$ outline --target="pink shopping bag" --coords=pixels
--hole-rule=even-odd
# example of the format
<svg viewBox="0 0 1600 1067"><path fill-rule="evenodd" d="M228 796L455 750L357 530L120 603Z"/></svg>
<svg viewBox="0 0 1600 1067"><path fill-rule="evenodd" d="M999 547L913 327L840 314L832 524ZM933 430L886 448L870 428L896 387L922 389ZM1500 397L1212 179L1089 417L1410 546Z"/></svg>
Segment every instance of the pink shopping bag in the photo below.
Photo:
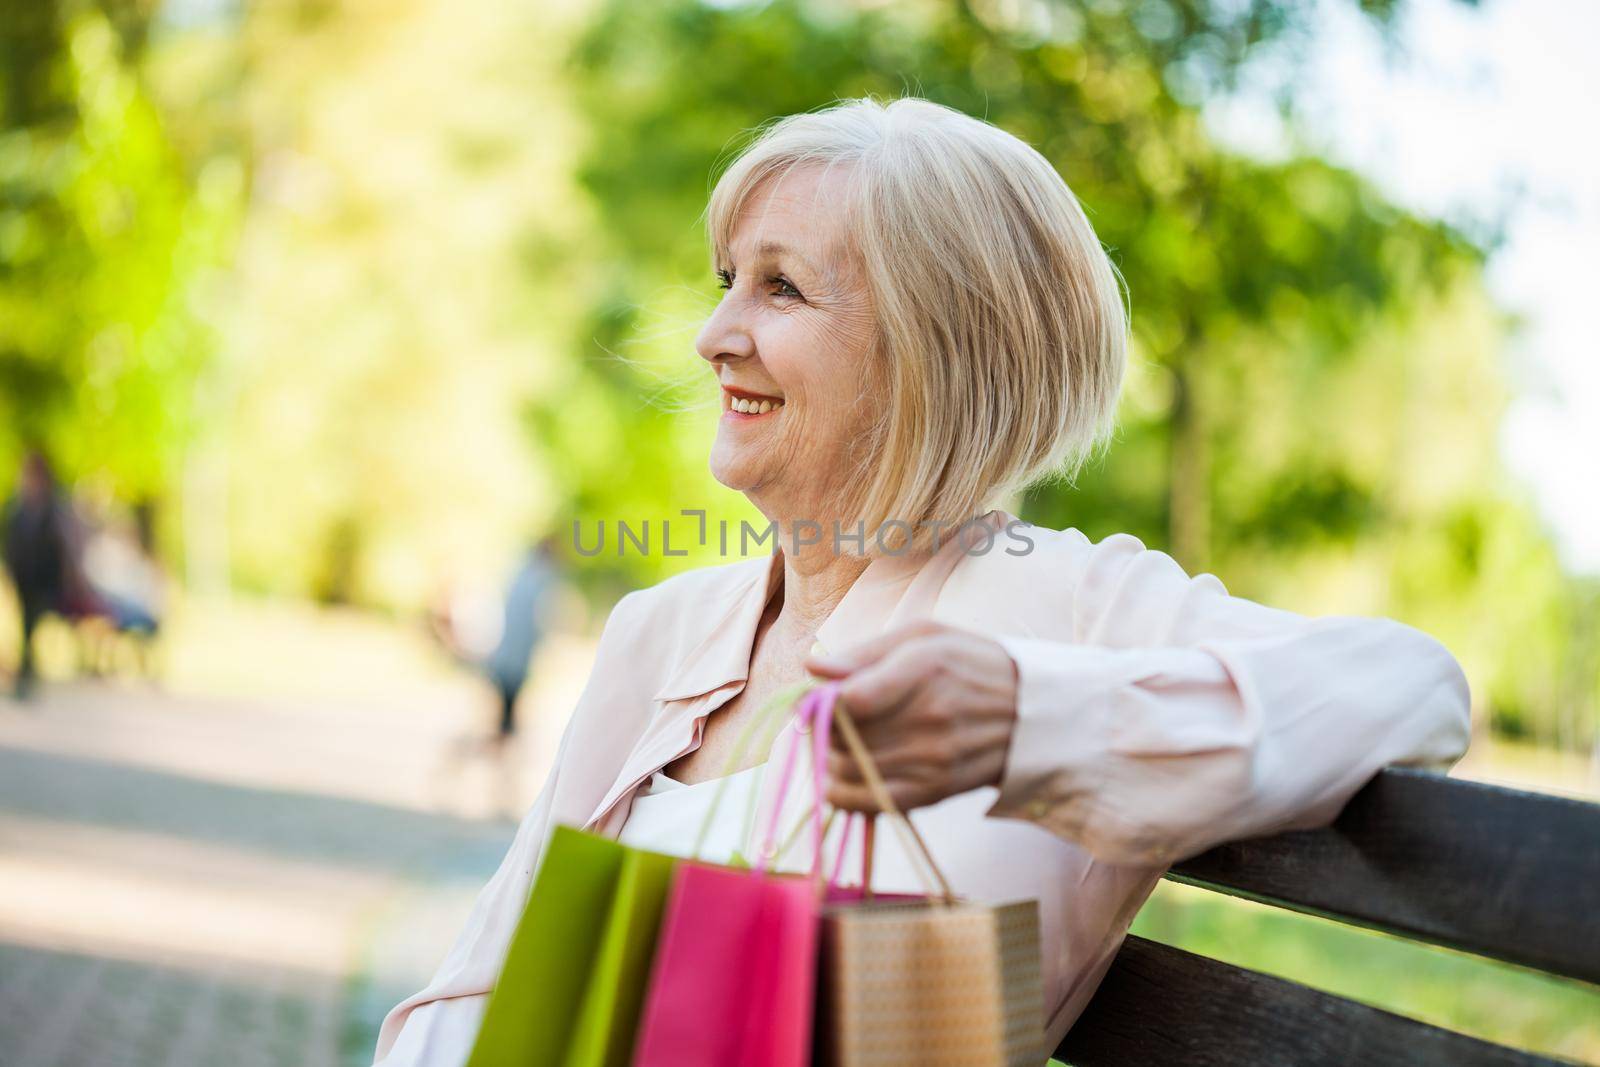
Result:
<svg viewBox="0 0 1600 1067"><path fill-rule="evenodd" d="M812 805L814 855L813 878L772 874L766 870L776 838L778 810L792 774L796 743L782 772L758 866L749 870L689 862L679 864L668 899L634 1059L634 1067L810 1067L819 913L822 824L820 791ZM815 689L802 696L796 715L810 725L818 787L826 763L830 720L825 716L812 718L820 705Z"/></svg>
<svg viewBox="0 0 1600 1067"><path fill-rule="evenodd" d="M686 863L679 868L669 900L634 1063L636 1067L802 1067L809 1064L818 912L815 893L808 879Z"/></svg>

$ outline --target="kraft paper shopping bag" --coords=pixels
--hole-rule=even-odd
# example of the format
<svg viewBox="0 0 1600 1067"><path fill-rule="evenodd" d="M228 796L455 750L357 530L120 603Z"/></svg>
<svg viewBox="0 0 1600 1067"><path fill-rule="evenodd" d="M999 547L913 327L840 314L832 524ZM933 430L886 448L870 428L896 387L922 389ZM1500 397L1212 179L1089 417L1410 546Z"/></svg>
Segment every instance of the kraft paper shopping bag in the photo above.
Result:
<svg viewBox="0 0 1600 1067"><path fill-rule="evenodd" d="M1036 1067L1046 1059L1037 902L1027 901L996 906L956 900L925 842L890 797L870 756L843 709L836 705L837 687L825 687L819 696L891 826L900 833L928 884L930 895L920 900L874 897L870 889L871 835L864 844L862 891L855 897L835 889L822 913L816 1019L818 1062L828 1067Z"/></svg>

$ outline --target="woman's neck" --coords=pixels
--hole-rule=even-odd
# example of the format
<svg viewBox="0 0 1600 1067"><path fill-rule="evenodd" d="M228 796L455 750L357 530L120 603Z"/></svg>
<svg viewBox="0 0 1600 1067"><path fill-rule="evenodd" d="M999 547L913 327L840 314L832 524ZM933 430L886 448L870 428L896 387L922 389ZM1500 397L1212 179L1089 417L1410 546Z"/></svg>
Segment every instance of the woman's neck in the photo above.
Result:
<svg viewBox="0 0 1600 1067"><path fill-rule="evenodd" d="M871 561L861 556L838 553L816 554L798 557L785 551L783 565L782 603L780 617L783 627L792 633L813 635L834 610Z"/></svg>

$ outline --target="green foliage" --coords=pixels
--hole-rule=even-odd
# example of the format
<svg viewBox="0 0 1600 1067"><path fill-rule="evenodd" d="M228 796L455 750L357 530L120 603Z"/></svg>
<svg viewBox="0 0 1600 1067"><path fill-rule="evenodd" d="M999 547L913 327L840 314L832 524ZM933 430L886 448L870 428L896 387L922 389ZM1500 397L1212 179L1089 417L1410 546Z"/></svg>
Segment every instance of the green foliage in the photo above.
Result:
<svg viewBox="0 0 1600 1067"><path fill-rule="evenodd" d="M192 304L192 283L215 258L238 190L235 174L213 169L192 180L175 152L126 52L142 37L130 8L113 4L114 23L101 9L82 5L7 4L5 20L8 56L4 128L0 130L0 372L0 459L9 473L25 445L44 446L68 475L92 475L125 499L155 496L170 486L191 424L191 394L212 343Z"/></svg>

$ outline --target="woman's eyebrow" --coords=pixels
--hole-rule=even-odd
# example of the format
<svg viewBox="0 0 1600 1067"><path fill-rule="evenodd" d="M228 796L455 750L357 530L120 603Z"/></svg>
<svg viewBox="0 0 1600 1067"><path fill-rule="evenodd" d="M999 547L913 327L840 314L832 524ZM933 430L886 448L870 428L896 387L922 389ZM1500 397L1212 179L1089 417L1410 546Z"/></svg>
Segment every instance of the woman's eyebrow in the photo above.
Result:
<svg viewBox="0 0 1600 1067"><path fill-rule="evenodd" d="M825 284L836 282L838 276L837 267L828 260L819 263L812 259L795 247L776 240L767 239L757 244L751 251L753 258L770 258L789 257L796 261L815 277L822 279ZM735 258L732 247L721 249L719 261L730 266Z"/></svg>
<svg viewBox="0 0 1600 1067"><path fill-rule="evenodd" d="M825 273L803 253L792 246L774 241L764 241L755 248L757 255L776 258L787 256L799 261L801 265L814 274L821 274Z"/></svg>

